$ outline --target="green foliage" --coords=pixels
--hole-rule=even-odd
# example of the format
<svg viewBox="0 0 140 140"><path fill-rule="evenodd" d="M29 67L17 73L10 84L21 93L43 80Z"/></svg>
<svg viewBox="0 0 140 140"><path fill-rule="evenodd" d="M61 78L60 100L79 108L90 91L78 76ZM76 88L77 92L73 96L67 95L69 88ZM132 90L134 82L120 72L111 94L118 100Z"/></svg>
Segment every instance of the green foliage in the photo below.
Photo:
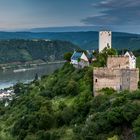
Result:
<svg viewBox="0 0 140 140"><path fill-rule="evenodd" d="M95 55L97 60L94 62L93 66L96 67L102 67L106 66L107 58L109 55L117 55L118 53L116 52L118 51L113 48L104 48L104 50L103 51L99 53L95 51L94 54Z"/></svg>
<svg viewBox="0 0 140 140"><path fill-rule="evenodd" d="M64 60L65 60L69 62L71 61L71 59L72 53L70 52L68 52L64 54Z"/></svg>
<svg viewBox="0 0 140 140"><path fill-rule="evenodd" d="M12 100L9 106L8 105L8 110L5 110L3 106L1 109L1 114L3 117L3 122L6 128L10 126L8 132L12 135L10 136L20 140L25 139L60 139L60 137L67 137L67 131L63 127L67 127L71 126L72 129L75 123L80 123L84 121L86 117L90 110L90 105L89 101L92 99L92 95L90 81L92 81L91 73L92 73L91 69L86 68L81 70L75 68L67 62L60 71L59 69L51 75L42 77L41 80L37 80L27 85L21 83L17 83L14 87L14 89L16 96L13 101ZM64 100L68 98L66 97L70 97L70 101ZM58 102L59 98L63 100ZM57 102L53 102L55 99ZM71 133L73 134L73 130Z"/></svg>
<svg viewBox="0 0 140 140"><path fill-rule="evenodd" d="M108 48L106 48L100 53L99 54L98 58L97 58L99 62L100 62L102 66L105 66L107 61L107 57L110 55L117 55L117 51L115 49L111 48L112 49Z"/></svg>
<svg viewBox="0 0 140 140"><path fill-rule="evenodd" d="M82 69L75 69L70 63L65 63L63 67L59 70L55 71L52 75L44 76L40 79L27 85L19 83L14 86L16 93L14 100L10 102L9 106L5 107L1 102L0 114L0 119L1 125L0 130L0 138L3 137L8 138L10 137L16 140L60 140L58 139L65 140L105 140L109 139L126 140L126 139L135 140L135 138L140 139L140 132L140 92L139 90L132 93L125 91L118 93L112 89L106 88L101 91L105 93L95 97L92 96L92 76L93 68L91 67L86 68Z"/></svg>
<svg viewBox="0 0 140 140"><path fill-rule="evenodd" d="M96 31L80 32L44 32L48 30L43 29L43 32L40 32L40 30L35 30L35 32L0 32L0 39L6 40L15 39L32 39L45 39L43 38L50 40L67 40L74 43L74 44L78 44L82 49L86 49L93 50L97 49L98 43L98 34L100 34ZM140 37L138 34L134 34L124 33L113 32L113 38L112 36L113 44L113 48L122 49L128 49L132 48L136 50L140 48L139 46L140 42Z"/></svg>
<svg viewBox="0 0 140 140"><path fill-rule="evenodd" d="M135 133L137 138L139 138L140 137L139 132L139 118L137 121L137 118L140 114L140 113L139 109L140 105L137 100L140 98L138 96L140 93L140 91L136 93L135 97L139 98L134 98L130 100L130 95L133 95L130 93L124 94L120 93L120 94L105 95L101 95L94 98L92 104L91 110L89 115L85 122L84 126L81 127L83 128L77 128L77 130L75 130L76 136L81 136L81 139L90 139L94 138L94 140L103 139L101 140L105 140L108 138L112 139L111 138L111 137L115 139L114 135L118 135L117 139L123 139L121 140L129 139L134 140L134 133L132 133L132 129L133 129Z"/></svg>
<svg viewBox="0 0 140 140"><path fill-rule="evenodd" d="M79 88L77 82L73 80L69 81L68 85L67 83L66 91L69 96L69 94L72 95L77 95L79 91L78 92Z"/></svg>
<svg viewBox="0 0 140 140"><path fill-rule="evenodd" d="M106 140L119 140L118 136L114 135L116 136L111 137L113 138L109 138Z"/></svg>
<svg viewBox="0 0 140 140"><path fill-rule="evenodd" d="M133 131L135 132L137 140L140 138L140 114L135 121L133 123Z"/></svg>
<svg viewBox="0 0 140 140"><path fill-rule="evenodd" d="M14 92L16 94L23 94L24 93L26 89L25 90L25 85L22 83L17 83L17 84L13 86Z"/></svg>
<svg viewBox="0 0 140 140"><path fill-rule="evenodd" d="M115 91L113 88L110 88L106 87L108 88L103 88L100 92L104 93L105 94L110 95L116 92Z"/></svg>
<svg viewBox="0 0 140 140"><path fill-rule="evenodd" d="M60 41L56 40L52 41L38 40L39 41L27 40L1 40L0 43L0 63L4 63L19 62L24 62L36 60L51 61L59 60L63 60L63 54L67 52L72 52L74 48L75 49L78 49L79 47L67 41Z"/></svg>
<svg viewBox="0 0 140 140"><path fill-rule="evenodd" d="M139 69L140 67L140 56L138 56L136 60L136 65Z"/></svg>

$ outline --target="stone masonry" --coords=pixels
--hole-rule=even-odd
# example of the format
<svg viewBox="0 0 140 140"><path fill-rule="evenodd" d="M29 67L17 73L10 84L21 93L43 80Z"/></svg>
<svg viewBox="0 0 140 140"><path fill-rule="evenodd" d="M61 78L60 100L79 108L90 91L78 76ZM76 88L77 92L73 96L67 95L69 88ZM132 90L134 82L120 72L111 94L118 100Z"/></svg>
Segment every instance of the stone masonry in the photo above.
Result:
<svg viewBox="0 0 140 140"><path fill-rule="evenodd" d="M107 87L112 88L118 91L124 90L128 90L133 91L137 89L138 88L139 74L139 70L138 68L130 69L129 66L129 58L124 56L109 56L107 62L107 67L94 68L93 73L93 88L94 96L96 96L100 93L98 91L102 89Z"/></svg>
<svg viewBox="0 0 140 140"><path fill-rule="evenodd" d="M129 57L127 56L109 56L107 60L107 67L110 68L129 68Z"/></svg>

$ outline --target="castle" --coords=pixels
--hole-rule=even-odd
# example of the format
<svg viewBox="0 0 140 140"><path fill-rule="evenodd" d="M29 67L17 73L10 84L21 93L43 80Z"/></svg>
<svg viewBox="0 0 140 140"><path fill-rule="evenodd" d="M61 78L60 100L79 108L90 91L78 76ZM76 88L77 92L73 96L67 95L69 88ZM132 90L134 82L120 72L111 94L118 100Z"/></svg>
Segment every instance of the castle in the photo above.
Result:
<svg viewBox="0 0 140 140"><path fill-rule="evenodd" d="M140 69L136 68L136 58L133 54L132 52L127 52L123 55L119 56L108 56L107 61L107 66L105 67L98 67L94 68L93 73L93 88L94 96L96 96L98 95L100 90L107 87L110 88L112 88L118 91L124 90L128 90L132 91L137 90L138 86L139 76L139 70ZM105 46L107 41L108 43L108 37L106 42L104 36L103 39L102 41L102 35L105 36L110 33L110 37L111 35L111 33L110 32L107 33L106 31L104 32L99 32L99 36L101 36L99 39L99 52L100 52L107 46ZM109 41L111 44L110 38Z"/></svg>
<svg viewBox="0 0 140 140"><path fill-rule="evenodd" d="M112 32L110 31L100 31L99 34L99 52L100 52L106 47L107 47L111 48L112 44L111 46L112 34Z"/></svg>

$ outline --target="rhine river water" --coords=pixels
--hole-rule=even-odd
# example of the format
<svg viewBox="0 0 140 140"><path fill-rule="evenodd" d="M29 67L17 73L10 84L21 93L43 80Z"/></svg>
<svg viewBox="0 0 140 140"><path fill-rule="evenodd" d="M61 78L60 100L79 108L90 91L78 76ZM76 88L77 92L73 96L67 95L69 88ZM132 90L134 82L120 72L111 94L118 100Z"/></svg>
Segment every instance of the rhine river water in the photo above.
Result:
<svg viewBox="0 0 140 140"><path fill-rule="evenodd" d="M34 67L25 69L20 69L16 70L10 69L3 71L1 69L0 74L0 89L2 89L12 86L18 82L28 83L29 82L33 80L36 74L38 74L39 78L40 77L44 75L47 75L52 73L57 69L61 68L64 65L62 64L48 64L50 65L46 65L38 66Z"/></svg>

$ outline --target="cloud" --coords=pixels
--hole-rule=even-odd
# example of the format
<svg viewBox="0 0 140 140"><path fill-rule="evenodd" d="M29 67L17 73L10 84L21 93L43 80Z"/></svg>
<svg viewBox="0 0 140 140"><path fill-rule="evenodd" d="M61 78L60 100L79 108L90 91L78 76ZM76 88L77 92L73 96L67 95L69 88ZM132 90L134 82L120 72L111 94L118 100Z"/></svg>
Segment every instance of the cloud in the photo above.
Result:
<svg viewBox="0 0 140 140"><path fill-rule="evenodd" d="M99 11L99 15L88 17L82 20L83 23L91 25L106 25L104 26L113 25L139 25L140 23L140 1L136 0L101 0L101 1L94 4L93 3L93 8L98 9Z"/></svg>

